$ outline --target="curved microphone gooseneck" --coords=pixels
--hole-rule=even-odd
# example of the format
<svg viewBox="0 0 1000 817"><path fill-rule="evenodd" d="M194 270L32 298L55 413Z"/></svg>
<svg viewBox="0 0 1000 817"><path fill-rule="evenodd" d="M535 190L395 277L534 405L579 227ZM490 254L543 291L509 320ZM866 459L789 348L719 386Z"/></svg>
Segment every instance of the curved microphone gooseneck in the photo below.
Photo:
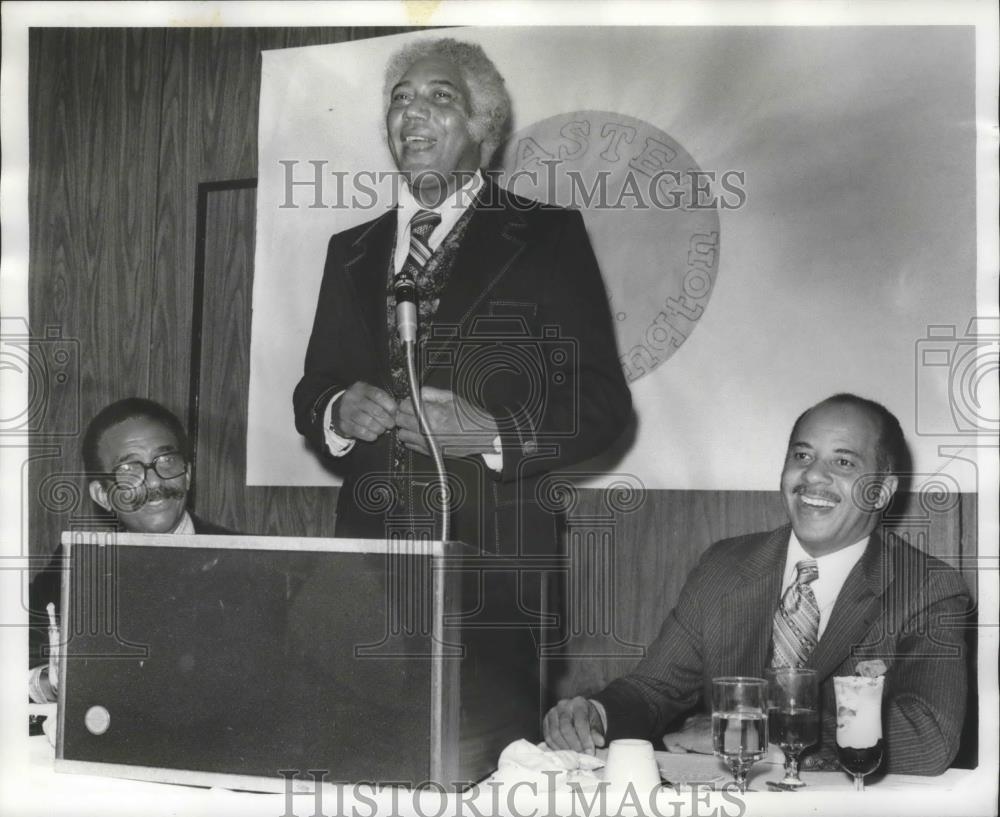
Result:
<svg viewBox="0 0 1000 817"><path fill-rule="evenodd" d="M416 372L415 353L417 334L417 295L416 284L413 278L403 273L396 278L394 289L398 333L405 352L408 379L410 392L419 425L428 442L437 472L442 504L441 543L448 542L450 525L450 497L447 480L447 474L439 448L425 415Z"/></svg>

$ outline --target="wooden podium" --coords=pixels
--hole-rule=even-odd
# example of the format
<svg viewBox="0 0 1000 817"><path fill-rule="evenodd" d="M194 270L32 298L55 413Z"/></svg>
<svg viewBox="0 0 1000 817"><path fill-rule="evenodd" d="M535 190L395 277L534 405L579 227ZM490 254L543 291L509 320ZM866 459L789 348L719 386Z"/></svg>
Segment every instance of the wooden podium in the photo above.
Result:
<svg viewBox="0 0 1000 817"><path fill-rule="evenodd" d="M539 739L541 714L536 633L520 615L518 568L501 569L460 543L232 536L182 536L71 532L61 538L70 568L63 577L56 770L263 791L308 790L315 780L461 787L490 774L503 747L517 738Z"/></svg>

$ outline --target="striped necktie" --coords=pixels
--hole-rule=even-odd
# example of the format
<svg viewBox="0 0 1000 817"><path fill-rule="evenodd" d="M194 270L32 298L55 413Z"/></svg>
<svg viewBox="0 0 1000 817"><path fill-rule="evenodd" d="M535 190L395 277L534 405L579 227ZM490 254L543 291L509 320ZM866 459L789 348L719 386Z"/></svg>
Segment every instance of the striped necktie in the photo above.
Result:
<svg viewBox="0 0 1000 817"><path fill-rule="evenodd" d="M423 270L431 256L432 252L427 242L428 237L441 220L440 214L427 210L418 210L410 222L410 242L408 255L401 270L396 277L408 277L416 281L419 272Z"/></svg>
<svg viewBox="0 0 1000 817"><path fill-rule="evenodd" d="M427 210L419 210L410 220L410 235L409 252L400 271L393 277L393 283L387 291L387 317L389 337L390 371L394 394L398 400L408 395L408 383L406 373L405 354L396 331L396 322L394 284L405 279L414 286L420 296L425 296L428 285L425 269L432 252L426 240L441 220L440 214ZM425 304L419 303L418 308L421 315L425 312Z"/></svg>
<svg viewBox="0 0 1000 817"><path fill-rule="evenodd" d="M817 644L820 615L817 602L810 583L818 578L818 568L815 560L801 560L796 565L797 574L794 582L785 592L773 616L773 667L802 667Z"/></svg>

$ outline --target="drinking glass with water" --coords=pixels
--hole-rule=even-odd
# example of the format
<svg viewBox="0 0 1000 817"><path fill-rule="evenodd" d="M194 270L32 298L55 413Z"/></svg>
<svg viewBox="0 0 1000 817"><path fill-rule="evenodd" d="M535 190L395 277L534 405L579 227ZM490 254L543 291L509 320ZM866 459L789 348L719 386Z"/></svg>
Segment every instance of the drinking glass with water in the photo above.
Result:
<svg viewBox="0 0 1000 817"><path fill-rule="evenodd" d="M753 764L764 756L767 746L767 681L760 678L738 676L716 678L712 680L713 691L712 729L714 753L725 760L741 792L745 793L747 776Z"/></svg>

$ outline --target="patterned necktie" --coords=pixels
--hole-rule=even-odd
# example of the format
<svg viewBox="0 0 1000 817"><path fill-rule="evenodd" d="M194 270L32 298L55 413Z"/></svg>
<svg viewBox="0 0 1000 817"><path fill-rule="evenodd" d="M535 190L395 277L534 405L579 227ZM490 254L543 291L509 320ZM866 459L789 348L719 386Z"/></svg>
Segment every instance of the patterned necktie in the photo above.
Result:
<svg viewBox="0 0 1000 817"><path fill-rule="evenodd" d="M394 276L393 285L400 280L408 280L412 282L420 296L425 294L424 270L432 252L427 242L427 238L441 220L440 214L427 210L418 210L410 222L410 241L408 255L400 271ZM406 372L405 354L396 330L395 317L395 299L394 290L390 288L389 297L391 304L387 312L390 341L390 366L392 383L396 399L402 399L408 395L408 382Z"/></svg>
<svg viewBox="0 0 1000 817"><path fill-rule="evenodd" d="M425 304L428 288L425 270L432 253L427 241L430 234L441 221L441 216L433 211L419 210L410 220L410 241L408 255L400 271L396 273L387 291L387 322L389 334L389 348L390 380L395 398L400 401L409 395L409 384L407 375L405 351L396 330L395 294L394 284L402 279L411 281L418 292L418 312L421 318L425 318ZM393 455L392 470L398 473L407 460L406 447L393 430ZM425 319L420 321L419 328L424 328Z"/></svg>
<svg viewBox="0 0 1000 817"><path fill-rule="evenodd" d="M809 584L818 578L818 569L816 560L801 560L796 565L797 575L795 581L785 592L773 618L773 654L772 667L802 667L817 644L820 615L815 595Z"/></svg>

